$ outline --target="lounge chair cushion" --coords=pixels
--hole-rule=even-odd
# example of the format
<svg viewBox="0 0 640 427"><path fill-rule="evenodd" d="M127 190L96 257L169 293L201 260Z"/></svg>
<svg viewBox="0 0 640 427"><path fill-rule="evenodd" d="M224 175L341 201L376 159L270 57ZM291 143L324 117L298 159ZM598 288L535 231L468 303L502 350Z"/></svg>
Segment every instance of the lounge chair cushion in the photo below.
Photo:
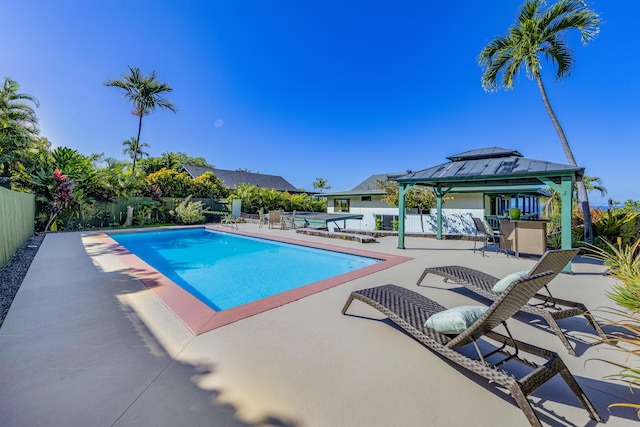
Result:
<svg viewBox="0 0 640 427"><path fill-rule="evenodd" d="M444 334L458 334L464 331L480 317L485 313L488 307L484 306L459 306L436 313L427 319L424 326L435 330Z"/></svg>
<svg viewBox="0 0 640 427"><path fill-rule="evenodd" d="M526 270L524 271L520 271L509 274L503 278L496 282L492 288L492 291L498 294L503 292L514 282L528 276L530 271Z"/></svg>

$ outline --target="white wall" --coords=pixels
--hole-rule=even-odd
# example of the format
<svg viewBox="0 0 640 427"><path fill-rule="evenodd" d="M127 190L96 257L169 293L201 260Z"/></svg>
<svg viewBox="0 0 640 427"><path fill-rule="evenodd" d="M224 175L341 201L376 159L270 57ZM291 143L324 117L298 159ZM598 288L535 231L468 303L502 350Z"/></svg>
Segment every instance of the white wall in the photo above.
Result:
<svg viewBox="0 0 640 427"><path fill-rule="evenodd" d="M443 207L443 234L475 234L475 228L472 217L482 218L484 214L484 207L482 194L478 193L456 194L446 198ZM357 230L375 230L375 215L398 215L398 207L391 207L382 201L380 196L373 196L371 201L361 201L361 196L345 197L350 199L350 214L363 214L363 220L346 220L346 228ZM407 214L405 221L405 233L436 233L437 221L435 207L429 215L423 213L422 217L418 214ZM333 197L327 200L327 213L334 213L333 204ZM344 228L344 221L339 221L339 227ZM330 231L334 228L334 224L329 224Z"/></svg>

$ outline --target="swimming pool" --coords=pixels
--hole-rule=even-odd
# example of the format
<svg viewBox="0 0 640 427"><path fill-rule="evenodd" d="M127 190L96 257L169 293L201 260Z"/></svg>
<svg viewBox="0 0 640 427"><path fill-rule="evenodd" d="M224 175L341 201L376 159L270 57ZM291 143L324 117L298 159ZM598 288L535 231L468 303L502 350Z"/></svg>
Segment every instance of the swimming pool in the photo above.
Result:
<svg viewBox="0 0 640 427"><path fill-rule="evenodd" d="M379 259L261 239L212 231L202 228L165 231L145 232L111 235L114 240L210 307L216 311L226 310L335 276L376 264Z"/></svg>
<svg viewBox="0 0 640 427"><path fill-rule="evenodd" d="M195 228L200 231L214 229L225 235L233 235L257 238L261 241L279 242L293 244L296 248L305 247L324 249L333 252L354 254L380 261L371 265L356 269L305 285L301 286L231 308L218 311L198 298L126 248L115 240L132 232L122 232L98 233L102 242L130 271L140 281L194 334L198 335L275 308L288 304L292 302L383 270L410 260L412 258L386 253L382 253L334 244L330 244L311 240L304 236L299 239L293 239L285 233L269 234L247 230L233 230L216 226L209 225ZM241 267L250 269L254 264L252 260ZM143 232L154 234L159 232L155 230ZM187 241L181 239L182 245ZM263 274L258 277L262 280ZM170 231L176 229L172 226Z"/></svg>

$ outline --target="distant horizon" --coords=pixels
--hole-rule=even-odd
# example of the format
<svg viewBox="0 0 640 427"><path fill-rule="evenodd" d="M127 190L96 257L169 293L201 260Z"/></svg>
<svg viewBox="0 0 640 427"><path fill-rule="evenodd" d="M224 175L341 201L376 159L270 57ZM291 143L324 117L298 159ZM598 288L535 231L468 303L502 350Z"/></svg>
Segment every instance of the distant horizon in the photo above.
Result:
<svg viewBox="0 0 640 427"><path fill-rule="evenodd" d="M512 0L464 5L406 0L395 5L329 0L320 4L284 0L261 2L194 1L181 6L168 1L112 2L108 8L63 0L24 0L3 5L4 22L0 34L6 45L0 60L0 71L20 84L20 91L38 97L41 135L55 146L66 146L86 154L97 153L124 160L121 142L136 135L138 119L130 114L131 107L116 88L103 86L106 79L119 79L129 66L139 66L146 75L153 71L174 90L166 97L178 107L177 114L158 110L144 117L141 138L153 158L164 152L183 152L192 157L202 157L221 170L244 169L283 177L295 187L310 190L316 178L325 178L332 191L347 191L374 174L424 169L448 161L445 157L473 149L496 146L519 151L527 158L569 164L535 84L522 71L513 90L489 94L482 89L477 58L482 48L495 37L507 33L523 1ZM640 10L640 2L594 0L589 6L603 18L600 33L587 47L581 46L578 33L568 33L567 42L575 56L575 66L569 78L556 82L554 65L544 62L542 72L549 98L567 135L576 160L588 176L601 178L609 194L589 193L590 203L603 206L609 198L619 202L640 199L640 192L630 175L637 167L640 151L640 78L635 71L639 63L640 39L635 33L635 18ZM138 30L145 35L134 39ZM146 26L136 30L136 22Z"/></svg>

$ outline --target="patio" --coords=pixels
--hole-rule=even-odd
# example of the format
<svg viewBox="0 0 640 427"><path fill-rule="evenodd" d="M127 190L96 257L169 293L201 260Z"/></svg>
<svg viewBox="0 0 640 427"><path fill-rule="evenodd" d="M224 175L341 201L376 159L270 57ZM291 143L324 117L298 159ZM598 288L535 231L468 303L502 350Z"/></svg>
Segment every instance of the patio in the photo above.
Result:
<svg viewBox="0 0 640 427"><path fill-rule="evenodd" d="M355 302L346 317L339 313L351 290L389 283L401 284L447 306L478 304L466 291L430 275L420 288L414 284L426 266L457 264L479 269L499 277L531 267L535 260L507 258L488 250L485 257L472 253L473 241L405 237L406 250L397 249L397 237L379 237L379 243L367 245L368 250L410 257L412 260L194 337L189 331L106 247L96 233L47 234L0 331L0 414L5 425L38 426L134 425L297 426L459 426L530 425L513 400L497 388L448 363L393 327L377 311ZM634 410L615 408L609 413L606 405L635 398L626 386L601 379L618 369L588 358L602 358L624 362L624 355L603 346L587 346L597 338L583 318L566 319L560 325L568 329L580 357L571 357L553 333L527 323L534 318L520 314L509 324L515 336L559 353L609 426L624 426L636 419ZM573 262L574 275L562 274L551 283L555 295L582 301L592 310L614 304L604 295L614 280L602 275L603 267L583 258ZM534 393L536 412L546 425L595 425L558 377ZM239 230L360 249L361 243L296 234L294 230L259 229L257 224L239 224Z"/></svg>

